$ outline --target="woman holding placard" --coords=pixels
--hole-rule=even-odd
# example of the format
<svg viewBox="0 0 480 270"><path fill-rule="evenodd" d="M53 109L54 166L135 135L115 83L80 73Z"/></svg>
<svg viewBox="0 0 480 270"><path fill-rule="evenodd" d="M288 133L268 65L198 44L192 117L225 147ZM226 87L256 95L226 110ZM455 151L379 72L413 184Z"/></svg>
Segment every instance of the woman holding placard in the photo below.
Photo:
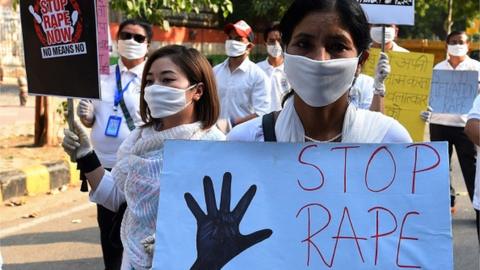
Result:
<svg viewBox="0 0 480 270"><path fill-rule="evenodd" d="M316 142L394 143L411 142L411 138L405 128L394 119L375 112L358 109L348 101L349 91L355 80L356 74L368 57L368 50L370 42L369 27L366 17L357 1L312 0L306 1L296 0L290 7L281 21L282 40L286 44L285 59L285 72L293 89L286 97L283 110L279 113L274 113L252 120L233 129L228 136L228 140L255 141L303 142L309 141Z"/></svg>
<svg viewBox="0 0 480 270"><path fill-rule="evenodd" d="M65 129L65 138L62 145L69 156L75 156L81 172L85 174L92 189L90 200L116 211L123 202L128 202L121 229L121 237L124 248L122 269L151 269L154 237L160 187L159 177L163 163L163 144L166 139L201 140L223 140L225 135L215 127L220 110L214 75L208 60L195 49L188 49L182 46L173 45L164 47L154 52L147 60L142 78L140 98L140 113L145 125L134 130L121 146L117 154L118 160L111 173L104 170L90 144L86 131L76 122L74 132Z"/></svg>

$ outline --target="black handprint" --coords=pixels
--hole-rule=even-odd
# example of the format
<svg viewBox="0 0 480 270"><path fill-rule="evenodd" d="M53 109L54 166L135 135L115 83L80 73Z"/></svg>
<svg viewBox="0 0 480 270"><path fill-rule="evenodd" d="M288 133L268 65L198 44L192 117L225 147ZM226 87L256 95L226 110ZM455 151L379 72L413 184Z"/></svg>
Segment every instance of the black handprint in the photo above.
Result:
<svg viewBox="0 0 480 270"><path fill-rule="evenodd" d="M267 229L261 230L248 235L242 235L239 231L239 225L256 192L256 186L252 185L240 200L234 210L230 212L231 186L231 174L227 171L223 177L222 189L221 196L220 209L217 209L214 191L212 181L209 176L205 176L203 180L207 214L204 213L196 201L190 193L185 193L185 198L187 205L197 220L197 237L196 241L197 249L197 258L190 270L219 270L233 258L245 250L271 236L273 230Z"/></svg>

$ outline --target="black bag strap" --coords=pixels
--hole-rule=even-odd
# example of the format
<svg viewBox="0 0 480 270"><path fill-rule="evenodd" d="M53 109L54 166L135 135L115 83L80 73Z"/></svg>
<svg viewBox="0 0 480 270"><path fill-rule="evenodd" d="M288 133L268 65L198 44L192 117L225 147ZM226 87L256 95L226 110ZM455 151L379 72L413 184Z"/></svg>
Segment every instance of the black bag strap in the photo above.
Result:
<svg viewBox="0 0 480 270"><path fill-rule="evenodd" d="M127 125L130 131L134 130L136 127L132 118L128 110L123 98L122 98L119 104L121 108L123 113L126 120Z"/></svg>
<svg viewBox="0 0 480 270"><path fill-rule="evenodd" d="M263 115L262 120L262 126L264 137L264 141L267 142L275 142L277 141L275 133L275 124L278 113L279 112L271 112L271 113Z"/></svg>

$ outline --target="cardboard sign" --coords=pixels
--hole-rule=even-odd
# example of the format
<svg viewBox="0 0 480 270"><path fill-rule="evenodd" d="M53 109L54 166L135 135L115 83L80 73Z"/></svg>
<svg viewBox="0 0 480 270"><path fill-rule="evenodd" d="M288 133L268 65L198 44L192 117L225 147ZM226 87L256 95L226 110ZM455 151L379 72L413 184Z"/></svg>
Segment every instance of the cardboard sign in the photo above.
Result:
<svg viewBox="0 0 480 270"><path fill-rule="evenodd" d="M471 108L474 100L478 93L478 84L479 76L478 71L464 71L442 70L434 70L432 79L429 103L435 113L467 114Z"/></svg>
<svg viewBox="0 0 480 270"><path fill-rule="evenodd" d="M391 67L391 72L385 82L386 87L385 106L385 114L398 120L409 132L414 141L419 142L424 140L424 135L425 123L420 117L421 111L427 110L432 74L434 56L430 54L416 53L388 52L389 59ZM363 68L363 72L368 75L374 76L376 65L378 61L380 49L371 49L369 58Z"/></svg>
<svg viewBox="0 0 480 270"><path fill-rule="evenodd" d="M90 98L100 98L100 91L98 74L99 68L97 58L97 39L95 11L96 6L95 1L87 0L21 0L20 9L24 45L26 70L30 94L39 95L60 96Z"/></svg>
<svg viewBox="0 0 480 270"><path fill-rule="evenodd" d="M191 141L166 141L164 152L164 165L160 181L160 191L153 269L251 269L260 270L283 269L392 269L414 268L429 269L453 269L453 259L450 209L448 152L446 142L422 144L316 144L256 143Z"/></svg>
<svg viewBox="0 0 480 270"><path fill-rule="evenodd" d="M100 74L109 75L110 73L109 44L110 36L108 18L108 0L97 0L97 18L98 40L98 56L100 68Z"/></svg>
<svg viewBox="0 0 480 270"><path fill-rule="evenodd" d="M414 25L415 13L415 5L414 0L357 0L361 5L364 11L367 15L368 20L370 24L386 24L409 25Z"/></svg>

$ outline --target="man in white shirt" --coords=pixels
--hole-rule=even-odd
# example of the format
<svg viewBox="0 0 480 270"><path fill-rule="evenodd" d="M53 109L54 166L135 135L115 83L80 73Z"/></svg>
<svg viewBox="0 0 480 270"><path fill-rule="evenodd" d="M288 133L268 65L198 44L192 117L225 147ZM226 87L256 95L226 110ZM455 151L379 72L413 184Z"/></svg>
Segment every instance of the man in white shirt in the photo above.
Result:
<svg viewBox="0 0 480 270"><path fill-rule="evenodd" d="M226 53L228 57L224 62L214 67L213 69L217 82L217 86L221 105L220 118L228 121L233 126L234 126L269 112L270 106L270 81L266 74L248 58L249 53L253 47L254 34L251 27L245 21L241 20L233 24L229 24L223 29L227 35L226 48Z"/></svg>
<svg viewBox="0 0 480 270"><path fill-rule="evenodd" d="M456 150L464 179L470 199L473 200L475 175L476 151L474 144L468 138L464 131L467 115L434 113L434 112L425 117L430 121L430 141L448 141L449 145L449 154L451 158L454 145ZM469 70L480 71L480 62L472 59L467 55L469 46L468 37L464 31L454 31L447 36L446 44L448 55L447 59L437 64L434 68L436 70ZM455 191L451 186L451 206L454 207L455 197Z"/></svg>
<svg viewBox="0 0 480 270"><path fill-rule="evenodd" d="M384 39L385 43L385 52L393 51L396 52L408 52L410 51L400 46L394 41L398 35L398 27L393 24L391 25L385 25L385 35ZM370 31L370 35L373 41L372 46L374 48L381 48L382 40L382 25L371 25Z"/></svg>
<svg viewBox="0 0 480 270"><path fill-rule="evenodd" d="M142 123L139 108L141 80L148 48L153 34L151 26L144 22L136 20L126 20L120 24L118 34L118 52L120 57L117 65L111 66L109 75L101 75L101 100L81 100L77 109L77 113L82 123L87 127L92 127L90 138L95 151L101 163L107 170L111 170L115 165L117 151L122 142L126 139L132 130ZM97 209L97 219L100 228L103 257L106 270L115 269L120 269L123 249L120 241L119 226L123 213L117 214L98 204Z"/></svg>
<svg viewBox="0 0 480 270"><path fill-rule="evenodd" d="M473 106L468 115L468 120L465 127L465 132L473 143L477 146L477 154L480 149L480 95L474 100ZM475 187L473 202L473 206L476 213L477 236L480 244L480 162L477 162L476 167Z"/></svg>
<svg viewBox="0 0 480 270"><path fill-rule="evenodd" d="M268 55L267 59L256 64L258 65L267 75L271 80L271 105L269 111L279 111L282 107L282 100L285 94L289 93L290 87L284 70L283 45L281 39L279 24L274 24L266 29L264 32L264 40Z"/></svg>

